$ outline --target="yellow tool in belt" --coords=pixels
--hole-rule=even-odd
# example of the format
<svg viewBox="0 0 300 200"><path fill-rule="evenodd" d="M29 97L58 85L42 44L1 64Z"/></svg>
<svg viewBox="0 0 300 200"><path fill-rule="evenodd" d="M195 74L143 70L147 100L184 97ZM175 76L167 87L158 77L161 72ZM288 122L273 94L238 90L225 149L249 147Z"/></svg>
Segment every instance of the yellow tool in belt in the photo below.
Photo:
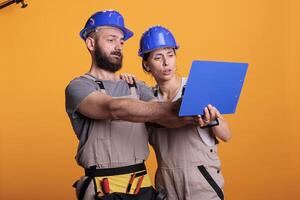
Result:
<svg viewBox="0 0 300 200"><path fill-rule="evenodd" d="M116 175L104 177L95 177L95 181L97 188L98 195L99 194L104 194L116 192L132 194L137 194L140 190L140 188L152 186L150 178L148 174L147 175L145 170L137 172L126 174Z"/></svg>

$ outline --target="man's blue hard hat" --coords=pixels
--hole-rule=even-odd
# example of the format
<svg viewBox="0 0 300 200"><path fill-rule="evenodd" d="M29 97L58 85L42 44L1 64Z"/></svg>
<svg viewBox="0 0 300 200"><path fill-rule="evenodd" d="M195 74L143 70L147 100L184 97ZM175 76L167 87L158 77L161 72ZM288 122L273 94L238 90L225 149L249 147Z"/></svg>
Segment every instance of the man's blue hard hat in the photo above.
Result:
<svg viewBox="0 0 300 200"><path fill-rule="evenodd" d="M124 40L126 40L133 36L133 32L126 28L124 22L123 16L118 12L114 10L104 10L106 11L101 11L94 14L88 19L85 25L84 29L81 30L80 35L84 41L87 37L88 33L97 28L97 27L106 26L114 27L119 29L123 32L124 36Z"/></svg>
<svg viewBox="0 0 300 200"><path fill-rule="evenodd" d="M171 32L167 29L161 26L152 26L154 27L150 27L146 32L144 32L140 40L140 48L138 54L139 56L143 57L145 53L147 53L159 48L169 47L173 48L178 49L179 47L176 42L174 37Z"/></svg>

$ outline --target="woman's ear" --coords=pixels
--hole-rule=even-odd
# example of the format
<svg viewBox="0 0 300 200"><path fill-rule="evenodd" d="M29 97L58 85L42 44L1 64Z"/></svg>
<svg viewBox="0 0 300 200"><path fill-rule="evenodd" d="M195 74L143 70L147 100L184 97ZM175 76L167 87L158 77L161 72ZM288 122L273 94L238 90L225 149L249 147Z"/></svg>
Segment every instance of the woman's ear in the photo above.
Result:
<svg viewBox="0 0 300 200"><path fill-rule="evenodd" d="M85 41L87 47L89 51L94 51L95 49L95 42L96 42L94 38L90 37L88 37Z"/></svg>
<svg viewBox="0 0 300 200"><path fill-rule="evenodd" d="M147 65L145 61L143 59L142 65L143 63L143 68L146 72L150 72L151 71L149 67Z"/></svg>

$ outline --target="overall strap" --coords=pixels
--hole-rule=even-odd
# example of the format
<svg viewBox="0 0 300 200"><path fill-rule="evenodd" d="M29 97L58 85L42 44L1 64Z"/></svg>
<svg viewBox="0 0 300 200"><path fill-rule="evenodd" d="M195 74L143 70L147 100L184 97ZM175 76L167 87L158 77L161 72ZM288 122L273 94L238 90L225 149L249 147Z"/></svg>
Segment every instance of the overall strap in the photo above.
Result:
<svg viewBox="0 0 300 200"><path fill-rule="evenodd" d="M103 82L100 80L99 80L92 76L88 74L85 74L81 77L84 77L88 79L93 80L96 84L97 82L97 84L99 87L101 92L105 94L106 94L105 88Z"/></svg>
<svg viewBox="0 0 300 200"><path fill-rule="evenodd" d="M128 84L131 94L135 96L136 98L137 96L137 86L135 80L133 80L133 84L128 83Z"/></svg>
<svg viewBox="0 0 300 200"><path fill-rule="evenodd" d="M158 97L158 86L156 86L152 88L153 93L155 97Z"/></svg>
<svg viewBox="0 0 300 200"><path fill-rule="evenodd" d="M182 89L181 98L183 96L185 91L186 85L184 85Z"/></svg>
<svg viewBox="0 0 300 200"><path fill-rule="evenodd" d="M221 200L224 200L224 195L222 190L215 181L203 165L199 166L198 167L198 168L201 173L213 189Z"/></svg>

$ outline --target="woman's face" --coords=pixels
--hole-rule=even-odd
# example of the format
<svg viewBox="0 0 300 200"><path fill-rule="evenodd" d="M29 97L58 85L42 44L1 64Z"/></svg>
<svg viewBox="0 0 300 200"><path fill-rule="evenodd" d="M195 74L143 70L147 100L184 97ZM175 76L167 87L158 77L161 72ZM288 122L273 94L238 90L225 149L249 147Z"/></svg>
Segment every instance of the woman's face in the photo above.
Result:
<svg viewBox="0 0 300 200"><path fill-rule="evenodd" d="M175 50L172 48L161 48L151 52L147 60L145 62L144 60L144 65L145 69L151 73L156 80L157 82L169 80L174 77L175 77L176 69L176 57Z"/></svg>

